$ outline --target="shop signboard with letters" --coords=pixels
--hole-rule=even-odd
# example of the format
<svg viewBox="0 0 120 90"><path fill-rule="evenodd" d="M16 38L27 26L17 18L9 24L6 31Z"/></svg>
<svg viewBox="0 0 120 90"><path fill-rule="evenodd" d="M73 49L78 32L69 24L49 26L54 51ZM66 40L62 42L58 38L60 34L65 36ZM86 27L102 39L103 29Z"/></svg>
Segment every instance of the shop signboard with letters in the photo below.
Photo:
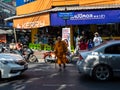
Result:
<svg viewBox="0 0 120 90"><path fill-rule="evenodd" d="M120 22L120 10L118 9L116 10L98 10L94 11L96 10L92 11L91 10L89 11L90 10L86 11L79 11L73 12L75 13L71 15L74 15L70 17L67 21L68 22L64 22L66 21L62 18L60 17L59 16L64 16L64 13L63 15L61 14L58 16L58 13L52 13L51 16L51 25L54 26L59 26L57 25L61 26L65 26L66 23L68 24L66 25L73 25L88 24L100 24L111 23Z"/></svg>
<svg viewBox="0 0 120 90"><path fill-rule="evenodd" d="M21 18L15 19L13 20L14 24L13 26L16 28L21 29L27 29L38 28L48 26L50 25L50 19L49 21L50 17L49 19L49 14L43 14L41 15L37 15L29 17Z"/></svg>
<svg viewBox="0 0 120 90"><path fill-rule="evenodd" d="M65 19L69 19L69 18L74 16L74 12L58 12L58 17L60 17L65 20Z"/></svg>

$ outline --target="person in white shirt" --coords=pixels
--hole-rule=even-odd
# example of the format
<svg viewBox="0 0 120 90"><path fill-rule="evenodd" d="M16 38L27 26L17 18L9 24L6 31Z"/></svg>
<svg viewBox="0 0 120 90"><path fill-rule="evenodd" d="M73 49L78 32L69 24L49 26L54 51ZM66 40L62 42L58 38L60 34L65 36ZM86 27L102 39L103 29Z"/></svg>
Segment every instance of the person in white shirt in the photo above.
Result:
<svg viewBox="0 0 120 90"><path fill-rule="evenodd" d="M80 36L78 35L76 38L76 47L78 44L79 39L80 41Z"/></svg>
<svg viewBox="0 0 120 90"><path fill-rule="evenodd" d="M74 53L76 54L79 48L79 44L78 44L80 40L80 36L79 34L76 38L76 44Z"/></svg>
<svg viewBox="0 0 120 90"><path fill-rule="evenodd" d="M94 35L95 35L93 39L94 45L95 46L97 46L101 44L102 43L102 39L99 35L97 31Z"/></svg>

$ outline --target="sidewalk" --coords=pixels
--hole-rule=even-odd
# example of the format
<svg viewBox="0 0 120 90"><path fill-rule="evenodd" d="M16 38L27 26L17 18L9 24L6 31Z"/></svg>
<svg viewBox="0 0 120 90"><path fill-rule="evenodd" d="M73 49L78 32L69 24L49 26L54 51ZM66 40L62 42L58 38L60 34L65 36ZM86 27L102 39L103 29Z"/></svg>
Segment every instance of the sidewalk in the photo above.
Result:
<svg viewBox="0 0 120 90"><path fill-rule="evenodd" d="M44 62L44 53L48 51L41 50L43 51L33 50L34 51L34 55L38 58L39 62ZM72 61L76 61L75 62L80 58L78 56L74 56L72 59Z"/></svg>

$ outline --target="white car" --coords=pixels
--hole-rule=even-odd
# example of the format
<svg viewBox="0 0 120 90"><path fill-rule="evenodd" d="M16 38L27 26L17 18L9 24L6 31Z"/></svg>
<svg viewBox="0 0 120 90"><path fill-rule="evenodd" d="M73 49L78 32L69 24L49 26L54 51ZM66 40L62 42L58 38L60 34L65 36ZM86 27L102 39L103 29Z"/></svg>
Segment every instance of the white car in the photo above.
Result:
<svg viewBox="0 0 120 90"><path fill-rule="evenodd" d="M17 54L5 53L0 53L0 78L8 78L20 75L21 73L28 69L28 64L21 55Z"/></svg>
<svg viewBox="0 0 120 90"><path fill-rule="evenodd" d="M98 80L107 80L113 77L114 76L120 76L120 40L114 40L106 42L105 42L97 47L96 47L89 51L81 52L80 53L80 57L78 61L77 62L78 71L81 73L87 74L88 75Z"/></svg>

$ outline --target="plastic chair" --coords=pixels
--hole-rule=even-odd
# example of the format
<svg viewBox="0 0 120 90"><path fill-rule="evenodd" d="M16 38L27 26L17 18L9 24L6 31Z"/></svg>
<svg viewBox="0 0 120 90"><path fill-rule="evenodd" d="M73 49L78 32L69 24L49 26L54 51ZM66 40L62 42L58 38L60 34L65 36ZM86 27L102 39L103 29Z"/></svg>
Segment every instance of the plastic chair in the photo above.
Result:
<svg viewBox="0 0 120 90"><path fill-rule="evenodd" d="M42 44L36 44L36 49L38 50L42 50L41 45Z"/></svg>
<svg viewBox="0 0 120 90"><path fill-rule="evenodd" d="M33 43L29 43L29 47L30 49L34 49L34 44Z"/></svg>
<svg viewBox="0 0 120 90"><path fill-rule="evenodd" d="M34 50L37 50L37 44L34 44Z"/></svg>
<svg viewBox="0 0 120 90"><path fill-rule="evenodd" d="M47 51L51 51L52 50L50 45L46 44L44 46L44 50Z"/></svg>
<svg viewBox="0 0 120 90"><path fill-rule="evenodd" d="M71 52L74 53L75 49L74 50L74 46L71 46Z"/></svg>

